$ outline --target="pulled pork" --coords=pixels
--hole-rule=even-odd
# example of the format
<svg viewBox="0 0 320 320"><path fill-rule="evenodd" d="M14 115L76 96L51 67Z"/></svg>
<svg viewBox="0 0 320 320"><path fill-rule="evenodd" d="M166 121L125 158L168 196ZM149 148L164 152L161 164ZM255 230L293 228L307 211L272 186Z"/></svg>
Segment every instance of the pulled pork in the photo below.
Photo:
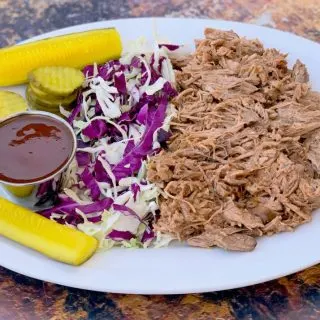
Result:
<svg viewBox="0 0 320 320"><path fill-rule="evenodd" d="M207 247L216 246L229 250L250 251L256 247L256 237L291 230L300 225L311 220L312 210L320 206L320 93L310 92L306 67L298 60L291 71L287 66L286 56L275 49L265 49L259 41L240 38L235 32L205 29L205 40L196 41L196 52L184 62L180 60L176 66L176 76L179 94L173 101L178 111L172 123L172 137L166 150L151 158L148 169L148 179L164 189L160 202L161 214L155 225L156 230L171 235L180 240L185 240L192 246Z"/></svg>

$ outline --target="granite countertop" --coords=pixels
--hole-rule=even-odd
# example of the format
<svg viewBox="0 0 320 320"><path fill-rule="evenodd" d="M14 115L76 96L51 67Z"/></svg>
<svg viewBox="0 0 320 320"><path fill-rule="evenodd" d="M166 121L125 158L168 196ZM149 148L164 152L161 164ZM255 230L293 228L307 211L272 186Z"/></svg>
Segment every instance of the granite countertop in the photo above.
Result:
<svg viewBox="0 0 320 320"><path fill-rule="evenodd" d="M130 295L99 293L69 288L32 279L0 267L0 320L38 320L117 319L140 320L154 319L165 320L188 320L275 319L291 320L320 319L320 266L316 266L299 273L270 282L241 289L202 294L160 296ZM198 17L242 21L276 28L295 33L320 43L320 9L319 0L288 0L284 1L274 0L200 0L196 1L186 0L75 0L0 0L0 47L55 29L88 22L118 18L147 16Z"/></svg>

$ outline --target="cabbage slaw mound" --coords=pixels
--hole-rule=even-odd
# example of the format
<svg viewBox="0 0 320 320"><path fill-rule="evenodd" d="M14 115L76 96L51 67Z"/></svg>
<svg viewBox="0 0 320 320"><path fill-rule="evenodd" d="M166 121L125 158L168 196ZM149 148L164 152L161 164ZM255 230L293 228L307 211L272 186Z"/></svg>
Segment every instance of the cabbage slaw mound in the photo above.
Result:
<svg viewBox="0 0 320 320"><path fill-rule="evenodd" d="M173 69L168 55L169 51L179 49L174 45L155 45L152 51L144 40L140 39L129 46L129 50L118 60L110 61L103 65L88 65L83 71L86 78L82 89L78 96L76 107L69 113L61 108L61 113L67 116L77 135L78 143L76 158L68 169L62 181L55 182L55 186L44 184L38 195L41 202L54 194L53 190L60 184L63 192L55 196L55 204L52 208L39 212L44 216L58 222L80 230L98 239L101 248L110 248L116 245L127 247L147 247L151 244L158 246L167 245L171 239L170 235L154 234L152 224L157 214L160 189L146 180L146 161L149 156L159 152L164 143L170 136L169 129L170 121L175 111L169 100L178 94L174 87L175 79Z"/></svg>

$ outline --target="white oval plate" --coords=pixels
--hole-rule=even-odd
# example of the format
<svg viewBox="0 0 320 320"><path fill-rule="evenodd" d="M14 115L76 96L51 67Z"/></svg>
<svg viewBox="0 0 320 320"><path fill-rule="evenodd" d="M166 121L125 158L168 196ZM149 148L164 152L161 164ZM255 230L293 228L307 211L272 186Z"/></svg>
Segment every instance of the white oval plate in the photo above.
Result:
<svg viewBox="0 0 320 320"><path fill-rule="evenodd" d="M145 294L170 294L214 291L235 288L263 282L296 272L320 262L320 252L318 248L320 241L320 214L315 212L313 222L302 226L292 233L286 233L260 239L254 252L246 253L225 252L219 249L205 249L191 248L181 244L159 249L136 250L115 249L97 254L82 266L74 267L53 261L38 253L6 239L0 237L0 265L4 267L31 277L72 287L107 292ZM320 90L320 54L320 45L292 34L253 25L225 21L149 18L108 21L82 25L51 32L34 38L32 40L74 32L97 28L114 26L120 31L123 40L135 39L142 35L152 39L155 32L163 39L180 44L193 44L193 39L203 37L203 31L205 27L232 29L242 36L260 39L266 47L273 47L289 53L289 60L291 64L298 58L308 66L313 89ZM19 92L25 91L21 87L12 89Z"/></svg>

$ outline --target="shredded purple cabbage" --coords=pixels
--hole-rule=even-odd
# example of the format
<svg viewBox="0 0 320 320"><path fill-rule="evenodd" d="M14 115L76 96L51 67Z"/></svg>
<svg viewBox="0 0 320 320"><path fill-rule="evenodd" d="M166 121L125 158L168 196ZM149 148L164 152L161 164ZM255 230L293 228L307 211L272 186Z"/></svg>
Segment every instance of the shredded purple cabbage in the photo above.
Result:
<svg viewBox="0 0 320 320"><path fill-rule="evenodd" d="M79 92L77 97L77 101L76 105L73 109L70 115L67 120L71 125L75 119L79 114L81 110L82 105L83 97L81 92Z"/></svg>
<svg viewBox="0 0 320 320"><path fill-rule="evenodd" d="M128 231L124 231L112 230L107 236L107 238L117 241L121 241L125 240L128 241L135 237L132 233Z"/></svg>
<svg viewBox="0 0 320 320"><path fill-rule="evenodd" d="M146 120L147 124L146 130L139 144L132 149L129 153L125 155L121 162L113 167L112 170L115 176L118 181L123 178L132 176L135 173L140 169L142 162L147 156L153 152L152 146L153 142L153 135L156 130L161 127L163 123L168 102L165 98L162 98L159 104L156 109L152 112L150 111Z"/></svg>
<svg viewBox="0 0 320 320"><path fill-rule="evenodd" d="M68 197L65 196L60 198L59 204L52 208L44 210L40 212L43 216L48 217L53 213L76 214L76 209L78 209L85 214L93 213L97 212L101 212L110 208L114 201L110 198L105 198L101 200L89 204L81 205Z"/></svg>
<svg viewBox="0 0 320 320"><path fill-rule="evenodd" d="M94 201L98 200L101 194L101 192L96 180L95 179L93 175L90 171L88 167L86 167L82 173L80 175L81 180L82 180L86 187L90 190L90 194L93 201Z"/></svg>
<svg viewBox="0 0 320 320"><path fill-rule="evenodd" d="M94 164L94 173L95 177L98 182L105 182L110 183L110 178L106 171L105 170L100 160L97 159Z"/></svg>
<svg viewBox="0 0 320 320"><path fill-rule="evenodd" d="M154 238L155 236L155 235L154 231L147 228L144 232L142 236L141 241L143 243Z"/></svg>
<svg viewBox="0 0 320 320"><path fill-rule="evenodd" d="M114 77L114 84L116 88L117 88L119 93L125 94L127 93L126 82L125 76L122 72L120 75L115 74Z"/></svg>
<svg viewBox="0 0 320 320"><path fill-rule="evenodd" d="M77 163L79 167L87 166L90 162L91 161L90 156L90 154L86 152L77 151L76 153L76 157Z"/></svg>
<svg viewBox="0 0 320 320"><path fill-rule="evenodd" d="M113 203L112 207L113 207L114 210L121 212L126 215L134 217L138 219L138 220L142 220L140 218L135 211L134 211L130 208L125 205L122 205Z"/></svg>
<svg viewBox="0 0 320 320"><path fill-rule="evenodd" d="M134 201L136 201L138 195L141 190L140 186L138 185L140 184L134 183L131 186L131 190L133 193Z"/></svg>
<svg viewBox="0 0 320 320"><path fill-rule="evenodd" d="M86 136L91 139L98 139L104 137L108 130L108 125L105 120L99 119L95 119L97 120L94 120L86 127L82 130L82 133Z"/></svg>
<svg viewBox="0 0 320 320"><path fill-rule="evenodd" d="M144 125L146 122L147 117L148 113L148 103L147 103L143 106L142 106L137 115L137 122Z"/></svg>
<svg viewBox="0 0 320 320"><path fill-rule="evenodd" d="M171 51L174 51L180 48L181 47L180 45L168 44L159 44L159 48L164 47Z"/></svg>
<svg viewBox="0 0 320 320"><path fill-rule="evenodd" d="M112 189L114 183L99 159L99 155L108 163L117 184L122 178L136 177L143 162L149 156L159 152L158 146L165 147L171 134L162 128L167 114L168 102L177 95L177 91L167 77L173 77L163 70L171 65L163 49L158 51L162 54L143 54L135 56L125 63L115 60L97 66L87 65L83 70L88 86L79 92L77 102L68 119L71 125L75 124L75 120L81 120L87 124L82 130L77 129L78 149L76 153L76 160L79 168L76 175L77 181L73 188L77 187L93 202L83 206L60 193L56 206L39 212L44 216L50 218L52 213L61 214L61 218L56 218L59 223L77 225L84 222L82 216L76 212L76 208L88 216L89 221L95 223L101 221L102 212L111 208L127 216L134 217L147 226L146 232L139 236L142 243L155 237L151 227L147 225L144 216L153 217L150 211L141 216L125 204L117 204L117 198L112 194L114 199L105 197L103 188L107 188L104 183L108 183ZM134 183L117 191L118 196L130 191L134 202L143 201L141 196L141 185L148 185L147 181L142 179L139 183ZM106 237L115 241L130 240L137 236L129 231L112 230ZM116 150L111 148L112 144L120 141L124 143L123 158L108 162L109 151ZM169 44L160 44L159 48L164 47L170 51L176 50L181 46ZM50 187L45 185L38 190L39 196L44 195ZM89 153L80 150L84 148L92 148L93 152ZM113 148L119 148L117 143Z"/></svg>

